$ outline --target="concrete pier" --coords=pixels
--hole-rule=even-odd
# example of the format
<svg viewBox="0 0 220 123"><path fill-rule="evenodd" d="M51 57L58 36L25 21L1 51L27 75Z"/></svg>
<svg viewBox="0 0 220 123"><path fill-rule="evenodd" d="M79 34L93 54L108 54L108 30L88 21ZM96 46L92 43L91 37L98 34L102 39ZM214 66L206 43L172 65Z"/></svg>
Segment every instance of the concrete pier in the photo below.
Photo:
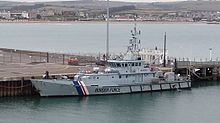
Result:
<svg viewBox="0 0 220 123"><path fill-rule="evenodd" d="M175 72L181 74L183 76L191 75L190 76L192 81L207 80L220 80L220 62L212 61L203 62L187 61L177 61L176 65Z"/></svg>
<svg viewBox="0 0 220 123"><path fill-rule="evenodd" d="M15 64L7 63L9 64L4 63L0 63L0 97L11 96L21 96L36 95L36 93L35 89L32 85L31 81L29 80L32 78L39 78L39 79L43 77L43 73L45 73L45 71L49 71L50 73L50 77L53 78L58 78L62 75L68 75L70 78L74 76L74 73L78 72L79 68L82 68L89 69L89 67L83 66L79 66L63 65L51 63L30 64Z"/></svg>
<svg viewBox="0 0 220 123"><path fill-rule="evenodd" d="M87 64L95 63L94 57L88 56L82 56L66 54L49 53L45 52L28 51L11 49L0 48L0 97L11 96L23 96L34 95L36 94L33 86L30 80L32 78L42 78L45 71L49 71L50 77L53 78L58 78L62 75L68 75L69 77L73 77L74 73L78 73L79 69L83 69L87 70L92 68L89 66L84 66ZM68 61L66 61L70 58L75 58L79 59L79 63L80 62L78 66L68 65Z"/></svg>

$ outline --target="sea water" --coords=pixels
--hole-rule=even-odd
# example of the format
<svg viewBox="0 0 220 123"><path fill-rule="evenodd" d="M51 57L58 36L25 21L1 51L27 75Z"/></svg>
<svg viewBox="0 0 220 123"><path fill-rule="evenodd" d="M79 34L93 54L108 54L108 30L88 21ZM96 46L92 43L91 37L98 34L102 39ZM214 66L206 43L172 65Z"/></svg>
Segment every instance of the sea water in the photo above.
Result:
<svg viewBox="0 0 220 123"><path fill-rule="evenodd" d="M1 33L0 34L0 47L19 49L42 51L56 52L61 53L75 53L82 54L95 53L93 54L105 53L106 47L106 23L30 23L26 24L22 23L11 23L9 24L0 24ZM141 35L140 37L142 45L141 48L152 49L156 48L163 49L164 34L166 31L167 35L167 47L169 56L179 58L188 58L192 60L209 59L210 55L210 48L212 48L212 56L214 60L218 60L220 52L220 42L219 44L220 36L220 25L204 24L157 24L141 23L137 23L138 30L141 30ZM135 25L132 23L110 23L110 52L113 53L118 54L126 51L129 40L131 37L131 31Z"/></svg>
<svg viewBox="0 0 220 123"><path fill-rule="evenodd" d="M216 85L212 86L194 87L190 90L174 91L147 93L128 94L120 95L97 96L83 97L61 97L51 98L29 97L4 98L0 98L0 123L51 123L94 123L218 123L220 119L219 115L220 113L220 85Z"/></svg>

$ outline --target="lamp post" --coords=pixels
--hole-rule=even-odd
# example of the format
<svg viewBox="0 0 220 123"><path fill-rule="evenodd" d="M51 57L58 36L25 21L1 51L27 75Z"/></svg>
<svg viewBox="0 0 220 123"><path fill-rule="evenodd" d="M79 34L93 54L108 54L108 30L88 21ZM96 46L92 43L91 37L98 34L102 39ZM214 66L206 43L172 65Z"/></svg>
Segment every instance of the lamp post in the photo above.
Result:
<svg viewBox="0 0 220 123"><path fill-rule="evenodd" d="M209 48L209 60L212 61L212 48Z"/></svg>

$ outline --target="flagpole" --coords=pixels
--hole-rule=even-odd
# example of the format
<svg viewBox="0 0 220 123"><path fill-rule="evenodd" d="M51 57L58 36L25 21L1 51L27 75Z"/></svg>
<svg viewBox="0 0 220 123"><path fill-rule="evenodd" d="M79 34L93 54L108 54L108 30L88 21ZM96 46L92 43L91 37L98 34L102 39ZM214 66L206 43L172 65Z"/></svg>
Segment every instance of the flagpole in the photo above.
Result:
<svg viewBox="0 0 220 123"><path fill-rule="evenodd" d="M107 0L107 33L106 46L106 60L110 59L109 58L109 0Z"/></svg>

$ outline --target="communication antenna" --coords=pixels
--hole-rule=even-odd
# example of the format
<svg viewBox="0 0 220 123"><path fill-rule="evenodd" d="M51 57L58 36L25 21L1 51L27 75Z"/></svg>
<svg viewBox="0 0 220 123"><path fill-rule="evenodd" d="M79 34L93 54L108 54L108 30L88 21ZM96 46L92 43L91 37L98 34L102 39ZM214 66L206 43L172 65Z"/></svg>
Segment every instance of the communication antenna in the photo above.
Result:
<svg viewBox="0 0 220 123"><path fill-rule="evenodd" d="M141 33L139 30L137 30L136 16L134 18L134 29L132 30L131 31L132 38L130 40L130 45L128 49L134 54L139 56L141 41L138 37Z"/></svg>

